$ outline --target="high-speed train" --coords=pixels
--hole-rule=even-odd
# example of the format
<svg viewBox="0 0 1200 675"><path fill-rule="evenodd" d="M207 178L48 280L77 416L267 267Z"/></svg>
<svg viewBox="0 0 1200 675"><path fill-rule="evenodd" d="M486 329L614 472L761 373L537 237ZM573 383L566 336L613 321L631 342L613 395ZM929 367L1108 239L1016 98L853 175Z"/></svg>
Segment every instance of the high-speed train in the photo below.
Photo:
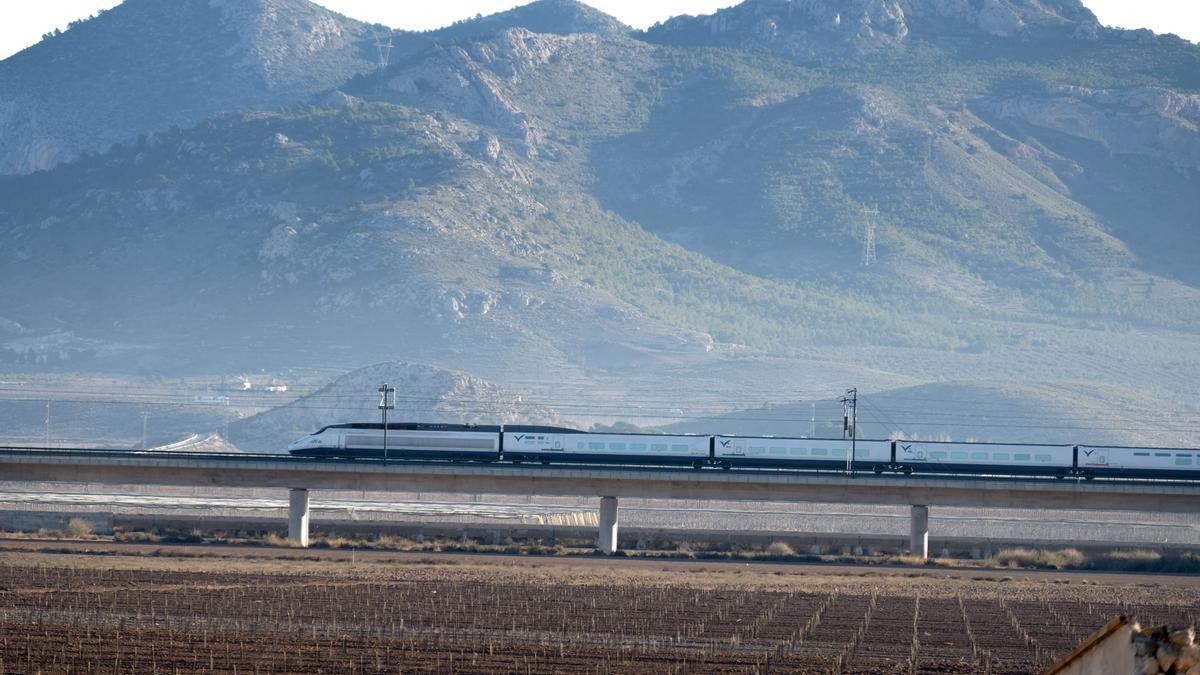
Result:
<svg viewBox="0 0 1200 675"><path fill-rule="evenodd" d="M1010 474L1059 476L1163 478L1200 480L1200 449L1181 449L1079 445L1046 445L858 439L854 444L854 457L847 465L852 443L847 439L826 439L716 435L689 435L594 433L553 426L506 425L498 426L410 423L388 423L385 443L383 426L378 423L352 423L327 426L290 444L287 450L294 456L349 459L372 458L453 460L460 461L619 464L729 468L738 467L826 470L850 469L862 472Z"/></svg>

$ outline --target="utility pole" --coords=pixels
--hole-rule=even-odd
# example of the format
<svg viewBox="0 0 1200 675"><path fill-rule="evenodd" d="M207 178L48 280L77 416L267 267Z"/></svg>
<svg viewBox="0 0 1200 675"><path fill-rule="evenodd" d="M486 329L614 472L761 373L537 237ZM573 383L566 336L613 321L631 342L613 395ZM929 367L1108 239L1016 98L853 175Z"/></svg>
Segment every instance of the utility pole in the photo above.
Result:
<svg viewBox="0 0 1200 675"><path fill-rule="evenodd" d="M390 53L393 47L390 35L385 43L383 36L377 36L375 44L377 48L378 58L375 87L378 93L382 94L385 86L386 74L390 60Z"/></svg>
<svg viewBox="0 0 1200 675"><path fill-rule="evenodd" d="M856 448L856 440L857 432L856 423L857 389L852 387L841 400L844 409L843 430L843 436L845 439L848 433L850 440L850 450L847 458L846 471L853 474L853 464Z"/></svg>
<svg viewBox="0 0 1200 675"><path fill-rule="evenodd" d="M864 208L863 212L866 217L862 252L859 264L863 267L870 267L876 263L876 247L875 242L876 236L876 225L875 218L880 212L875 208L868 209Z"/></svg>
<svg viewBox="0 0 1200 675"><path fill-rule="evenodd" d="M810 438L815 438L815 401L811 402L811 421Z"/></svg>
<svg viewBox="0 0 1200 675"><path fill-rule="evenodd" d="M386 70L389 64L390 59L390 55L393 45L390 37L388 37L386 44L382 36L377 36L375 44L377 48L378 56L377 69L381 73Z"/></svg>
<svg viewBox="0 0 1200 675"><path fill-rule="evenodd" d="M142 412L141 414L143 422L142 439L141 448L143 451L147 449L147 436L148 420L151 415L147 412Z"/></svg>
<svg viewBox="0 0 1200 675"><path fill-rule="evenodd" d="M394 408L394 396L395 388L385 383L378 390L381 394L381 400L377 408L381 409L383 429L383 456L386 461L388 457L387 432L387 411Z"/></svg>
<svg viewBox="0 0 1200 675"><path fill-rule="evenodd" d="M46 402L45 423L45 448L50 448L50 430L51 408L51 403L48 399Z"/></svg>

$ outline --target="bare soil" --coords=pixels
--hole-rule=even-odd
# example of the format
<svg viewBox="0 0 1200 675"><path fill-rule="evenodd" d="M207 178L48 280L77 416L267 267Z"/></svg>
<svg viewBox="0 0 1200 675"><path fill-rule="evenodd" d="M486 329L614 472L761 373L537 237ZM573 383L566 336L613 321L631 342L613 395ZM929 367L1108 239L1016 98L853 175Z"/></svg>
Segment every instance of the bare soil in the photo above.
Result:
<svg viewBox="0 0 1200 675"><path fill-rule="evenodd" d="M533 557L208 546L175 546L0 540L0 672L452 672L669 672L1026 673L1045 667L1115 615L1126 614L1147 623L1196 624L1200 616L1200 581L1197 577L885 567Z"/></svg>

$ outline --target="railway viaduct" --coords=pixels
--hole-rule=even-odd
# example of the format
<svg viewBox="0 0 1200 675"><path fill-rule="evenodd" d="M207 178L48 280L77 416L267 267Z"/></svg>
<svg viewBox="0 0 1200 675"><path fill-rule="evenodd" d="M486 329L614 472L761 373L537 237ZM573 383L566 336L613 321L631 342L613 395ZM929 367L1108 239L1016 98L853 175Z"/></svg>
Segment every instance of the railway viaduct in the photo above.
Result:
<svg viewBox="0 0 1200 675"><path fill-rule="evenodd" d="M598 547L608 553L616 551L619 497L906 505L911 507L911 553L922 558L928 555L928 508L942 506L1038 509L1200 513L1200 484L1189 482L1092 480L974 476L908 476L861 474L784 472L775 470L699 470L666 468L419 462L345 462L276 455L190 454L141 452L0 448L0 481L65 481L86 483L277 488L290 490L289 539L301 546L308 546L309 490L402 491L591 497L599 498L600 525Z"/></svg>

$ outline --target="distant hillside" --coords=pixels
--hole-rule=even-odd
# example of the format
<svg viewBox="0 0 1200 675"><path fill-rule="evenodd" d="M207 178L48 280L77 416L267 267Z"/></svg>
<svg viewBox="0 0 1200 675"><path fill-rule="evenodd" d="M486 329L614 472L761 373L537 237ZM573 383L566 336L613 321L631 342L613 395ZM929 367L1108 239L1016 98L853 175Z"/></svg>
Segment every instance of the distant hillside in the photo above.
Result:
<svg viewBox="0 0 1200 675"><path fill-rule="evenodd" d="M858 399L859 436L865 438L895 438L966 441L1073 444L1082 443L1192 447L1196 441L1190 416L1179 417L1163 412L1172 406L1168 401L1126 389L1084 383L1040 384L988 384L958 382L922 385L861 394ZM665 428L674 432L791 436L842 437L843 406L837 399L789 404L780 404L678 423Z"/></svg>
<svg viewBox="0 0 1200 675"><path fill-rule="evenodd" d="M525 400L520 394L473 376L419 365L391 362L364 367L347 374L316 391L283 406L230 424L228 440L246 452L283 452L290 441L330 424L353 422L376 422L380 420L378 387L385 382L395 387L395 410L389 412L389 421L494 424L515 423L565 425L564 419L551 409Z"/></svg>

